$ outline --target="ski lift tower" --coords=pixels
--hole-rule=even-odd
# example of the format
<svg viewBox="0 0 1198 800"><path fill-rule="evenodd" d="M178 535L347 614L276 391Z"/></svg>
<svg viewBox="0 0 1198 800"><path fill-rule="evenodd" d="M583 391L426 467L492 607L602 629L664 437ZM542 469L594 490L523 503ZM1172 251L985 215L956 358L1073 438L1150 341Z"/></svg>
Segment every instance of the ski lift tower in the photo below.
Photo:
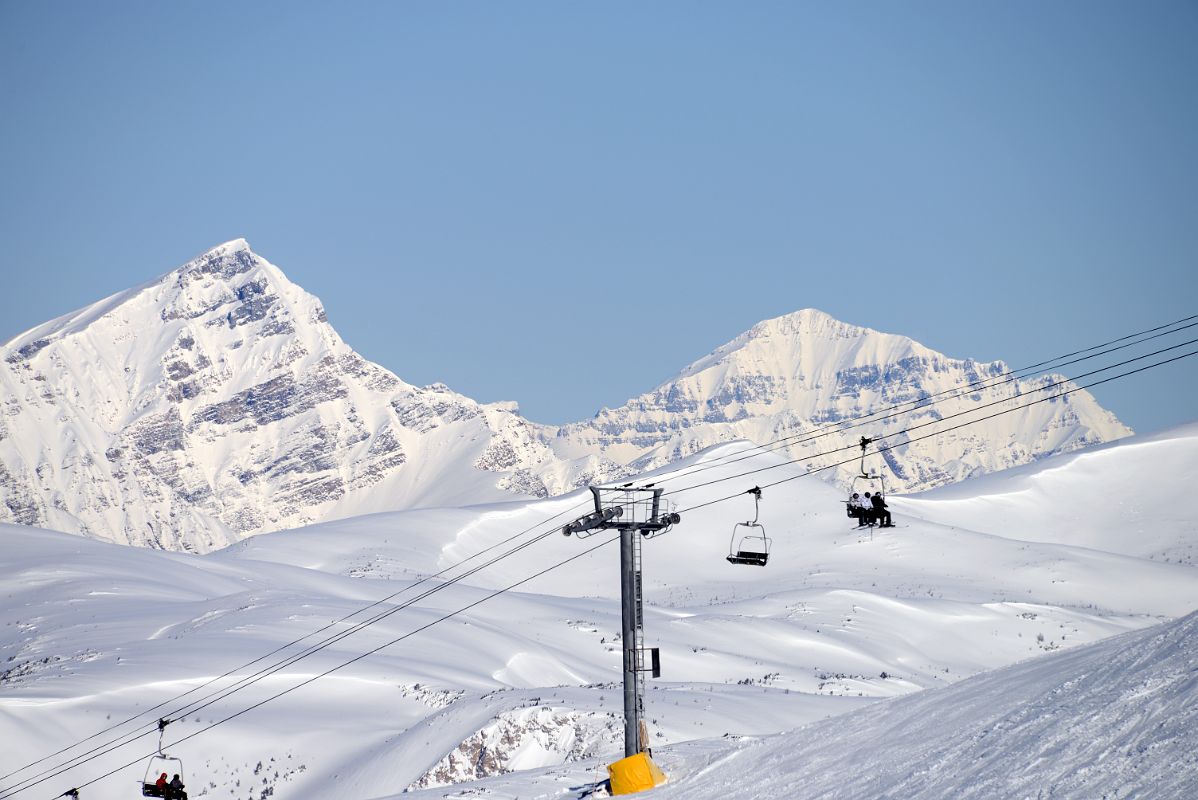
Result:
<svg viewBox="0 0 1198 800"><path fill-rule="evenodd" d="M660 676L659 649L646 650L643 645L643 619L641 549L642 541L663 534L680 521L680 516L661 500L663 489L648 485L641 488L626 484L619 487L590 487L596 510L564 526L561 532L566 536L574 535L585 538L603 530L618 530L620 534L620 557L625 736L625 758L634 756L648 749L647 733L644 723L644 673L651 672L654 678Z"/></svg>

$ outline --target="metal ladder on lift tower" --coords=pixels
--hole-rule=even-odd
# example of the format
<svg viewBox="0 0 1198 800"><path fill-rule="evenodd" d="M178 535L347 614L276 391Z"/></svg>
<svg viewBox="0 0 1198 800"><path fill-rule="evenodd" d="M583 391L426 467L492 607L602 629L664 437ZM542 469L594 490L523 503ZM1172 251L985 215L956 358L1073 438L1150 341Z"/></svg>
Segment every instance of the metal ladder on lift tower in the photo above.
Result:
<svg viewBox="0 0 1198 800"><path fill-rule="evenodd" d="M647 749L649 745L647 728L644 718L644 700L646 688L646 673L649 669L645 662L647 652L644 646L644 629L642 567L642 536L634 535L633 553L635 601L634 641L630 644L634 648L636 669L638 707L636 711L638 726L638 739L641 750Z"/></svg>

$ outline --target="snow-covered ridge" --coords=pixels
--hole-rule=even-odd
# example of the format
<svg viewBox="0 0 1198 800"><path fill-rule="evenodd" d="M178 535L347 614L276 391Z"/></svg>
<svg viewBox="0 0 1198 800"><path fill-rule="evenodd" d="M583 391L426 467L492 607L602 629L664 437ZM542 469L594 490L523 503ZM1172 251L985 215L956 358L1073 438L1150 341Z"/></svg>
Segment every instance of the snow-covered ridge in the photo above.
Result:
<svg viewBox="0 0 1198 800"><path fill-rule="evenodd" d="M220 245L159 278L32 329L0 347L0 519L79 533L123 543L203 552L257 533L378 511L486 502L512 496L544 496L662 466L725 441L772 441L1006 371L1003 364L950 359L905 338L852 326L810 309L760 323L655 389L584 422L553 428L524 420L515 403L480 404L440 384L417 388L354 352L332 328L320 303L239 239ZM894 490L923 489L1123 436L1130 432L1085 392L958 432L886 452ZM1004 396L1015 398L1052 379L1044 377L938 404L880 425L822 439L821 449L890 432ZM811 454L795 445L793 458Z"/></svg>

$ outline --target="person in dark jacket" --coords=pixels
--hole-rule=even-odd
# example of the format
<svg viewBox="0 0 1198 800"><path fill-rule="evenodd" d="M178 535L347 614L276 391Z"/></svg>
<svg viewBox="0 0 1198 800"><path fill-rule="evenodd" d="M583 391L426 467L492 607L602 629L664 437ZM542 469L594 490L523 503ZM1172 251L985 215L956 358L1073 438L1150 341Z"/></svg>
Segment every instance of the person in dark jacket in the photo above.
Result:
<svg viewBox="0 0 1198 800"><path fill-rule="evenodd" d="M169 784L170 793L169 797L178 800L187 800L187 794L184 790L185 786L183 783L179 774L175 774Z"/></svg>
<svg viewBox="0 0 1198 800"><path fill-rule="evenodd" d="M879 527L893 527L892 517L884 500L882 494L879 492L874 494L871 500L873 511L873 518L879 523Z"/></svg>

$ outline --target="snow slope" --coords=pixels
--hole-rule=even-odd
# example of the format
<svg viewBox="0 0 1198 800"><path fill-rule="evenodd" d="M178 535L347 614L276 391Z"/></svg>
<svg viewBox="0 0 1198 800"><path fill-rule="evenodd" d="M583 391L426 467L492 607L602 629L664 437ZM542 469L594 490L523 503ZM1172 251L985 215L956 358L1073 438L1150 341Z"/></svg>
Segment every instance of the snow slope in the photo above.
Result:
<svg viewBox="0 0 1198 800"><path fill-rule="evenodd" d="M1183 619L979 676L943 689L917 694L806 727L794 733L725 747L701 759L663 758L665 764L677 763L675 783L651 795L656 798L788 798L897 797L919 799L1022 797L1091 798L1189 798L1198 795L1198 612Z"/></svg>
<svg viewBox="0 0 1198 800"><path fill-rule="evenodd" d="M22 333L0 349L0 519L128 544L203 553L260 533L375 512L557 495L575 487L660 467L713 445L740 439L768 442L1005 373L1005 364L951 359L904 338L846 324L810 309L761 323L652 391L590 420L557 428L530 423L513 403L480 404L439 384L416 388L352 351L329 324L320 303L239 239L222 244L159 278ZM1130 431L1081 392L930 440L906 443L884 454L896 489L923 489L1127 435ZM826 450L865 435L880 436L1002 399L1011 403L1055 379L1044 376L926 405L914 413L823 439ZM848 464L827 477L842 479L853 471Z"/></svg>
<svg viewBox="0 0 1198 800"><path fill-rule="evenodd" d="M945 798L1154 798L1182 800L1198 794L1198 612L1182 619L969 678L954 685L900 698L770 737L734 736L689 742L657 749L655 759L669 772L669 783L643 797L670 800L883 798L938 800ZM579 796L562 788L583 786L598 774L600 765L590 761L564 768L501 776L474 784L473 792L498 800ZM392 796L420 800L447 796L443 792L426 791Z"/></svg>
<svg viewBox="0 0 1198 800"><path fill-rule="evenodd" d="M392 796L412 787L414 796L554 797L596 776L620 748L619 623L614 549L606 546L207 732L202 727L577 554L596 541L560 537L557 526L586 508L582 492L550 500L380 514L259 536L207 556L132 549L21 526L0 526L0 729L2 774L403 589L415 582L464 558L508 537L523 542L545 530L548 538L209 708L190 713L167 734L168 748L183 756L193 797L363 798ZM1198 567L1063 542L1050 521L1029 529L1043 498L1031 492L1008 507L1020 530L1003 526L1001 509L985 520L991 533L940 522L936 495L894 500L900 527L874 534L849 528L836 489L806 477L767 491L761 510L775 549L764 570L725 563L732 523L753 513L745 498L690 512L684 508L743 490L743 478L677 494L684 520L667 535L645 543L647 645L662 647L664 678L652 682L646 706L651 732L667 765L680 783L673 796L692 796L739 759L761 758L760 780L796 781L778 764L789 746L746 748L722 736L768 736L832 716L891 708L889 700L951 685L983 672L1153 625L1198 609ZM1171 486L1198 457L1198 431L1192 425L1143 442L1133 439L1095 452L1046 460L1037 467L1069 492L1099 481L1112 508L1161 481ZM878 764L900 773L903 759L887 755L908 729L853 721L864 741L827 772ZM153 736L17 796L55 794L151 752ZM719 465L728 445L647 477L677 492L691 476L728 477L744 465ZM1160 533L1159 547L1181 553L1194 539L1192 522L1148 510L1141 521ZM1000 704L976 701L961 723L1038 725ZM139 776L133 767L85 788L88 800L126 797ZM1111 514L1095 518L1095 542L1114 540L1124 521ZM1009 698L1035 704L1047 682L1012 683ZM1138 755L1148 771L1173 749L1149 747ZM1119 469L1090 470L1089 456L1113 458ZM799 473L770 456L773 478ZM1163 445L1179 469L1157 471ZM1098 746L1116 747L1123 739L1098 732ZM925 519L904 513L903 505L916 503ZM991 687L977 698L1009 696ZM902 746L918 750L923 732ZM763 796L738 788L731 796Z"/></svg>
<svg viewBox="0 0 1198 800"><path fill-rule="evenodd" d="M1138 437L1124 445L1092 448L1045 464L1022 467L975 479L966 486L953 486L898 500L895 504L903 513L948 525L966 525L975 530L1013 538L1033 536L1038 540L1081 546L1133 556L1195 565L1198 561L1198 516L1186 499L1198 483L1198 462L1188 444L1198 433L1198 424L1191 424L1155 435ZM1129 458L1139 465L1134 473L1127 469Z"/></svg>

